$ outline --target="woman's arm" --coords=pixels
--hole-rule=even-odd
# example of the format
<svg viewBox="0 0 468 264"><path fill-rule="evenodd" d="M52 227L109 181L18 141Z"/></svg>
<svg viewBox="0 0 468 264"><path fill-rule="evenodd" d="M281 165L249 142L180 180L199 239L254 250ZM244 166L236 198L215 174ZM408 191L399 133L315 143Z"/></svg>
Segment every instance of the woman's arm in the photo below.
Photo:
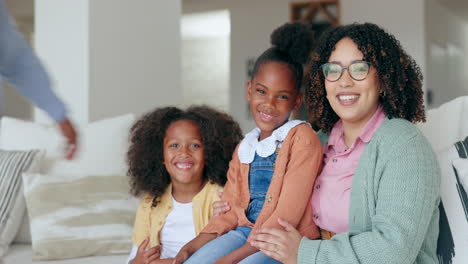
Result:
<svg viewBox="0 0 468 264"><path fill-rule="evenodd" d="M437 161L427 141L421 136L417 135L404 142L395 142L395 147L384 165L382 175L373 175L376 179L380 177L378 184L368 183L369 185L376 186L376 190L364 190L368 191L375 191L375 212L371 212L370 225L371 231L354 234L346 233L335 235L332 240L310 240L302 237L299 248L297 262L301 264L329 264L352 263L358 264L389 263L410 264L414 263L421 249L430 226L437 228L437 222L433 215L438 210L440 175ZM271 236L280 233L279 237L286 237L288 232L280 232L269 230L262 230L264 234ZM269 236L267 240L261 247L273 249L273 240ZM437 261L436 259L427 259L420 262ZM437 233L432 239L437 240ZM365 204L365 208L368 201L361 201ZM256 236L257 240L262 241Z"/></svg>
<svg viewBox="0 0 468 264"><path fill-rule="evenodd" d="M298 230L297 230L289 223L281 219L278 219L278 223L284 228L284 230L273 228L260 228L257 233L252 236L251 245L261 250L264 254L281 262L285 264L296 264L299 247L302 237Z"/></svg>
<svg viewBox="0 0 468 264"><path fill-rule="evenodd" d="M345 234L335 236L333 240L327 241L314 241L302 239L298 257L299 263L341 263L345 261L364 264L371 263L414 263L421 249L430 225L436 225L433 216L438 207L439 198L440 172L437 161L428 142L421 135L417 135L404 142L398 142L386 163L382 175L374 175L375 178L381 177L376 189L375 213L371 213L371 231L355 235ZM309 262L311 256L317 262ZM434 237L435 242L438 237Z"/></svg>

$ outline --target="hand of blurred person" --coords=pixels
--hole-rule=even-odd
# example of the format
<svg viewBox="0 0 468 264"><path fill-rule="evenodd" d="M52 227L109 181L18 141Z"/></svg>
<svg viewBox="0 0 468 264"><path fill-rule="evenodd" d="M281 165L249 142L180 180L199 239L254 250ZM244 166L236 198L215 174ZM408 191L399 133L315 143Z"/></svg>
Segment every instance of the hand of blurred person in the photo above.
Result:
<svg viewBox="0 0 468 264"><path fill-rule="evenodd" d="M7 11L4 0L0 0L0 108L3 101L2 83L3 79L13 86L19 94L23 96L36 106L45 111L52 119L56 121L62 134L67 139L67 144L65 152L65 158L70 160L75 156L77 143L77 134L71 122L66 118L67 114L66 106L55 93L52 88L51 80L42 63L21 33L15 27Z"/></svg>
<svg viewBox="0 0 468 264"><path fill-rule="evenodd" d="M59 127L62 135L66 138L67 144L67 145L65 149L65 158L69 160L73 159L76 153L77 147L77 133L72 123L67 119L64 120L58 123Z"/></svg>

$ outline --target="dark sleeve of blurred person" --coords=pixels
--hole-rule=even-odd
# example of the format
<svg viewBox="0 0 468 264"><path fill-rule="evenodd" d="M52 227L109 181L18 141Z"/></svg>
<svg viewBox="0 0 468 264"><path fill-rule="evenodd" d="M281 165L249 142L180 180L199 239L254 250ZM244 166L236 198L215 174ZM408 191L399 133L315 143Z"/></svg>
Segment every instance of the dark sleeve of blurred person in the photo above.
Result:
<svg viewBox="0 0 468 264"><path fill-rule="evenodd" d="M2 78L12 85L21 95L25 97L38 107L46 112L59 125L61 132L67 140L68 145L65 156L69 159L73 158L76 148L76 133L73 126L67 117L66 108L64 104L51 89L51 82L48 75L40 61L25 39L16 29L12 24L5 5L5 0L0 0L0 87ZM0 107L4 98L0 97Z"/></svg>

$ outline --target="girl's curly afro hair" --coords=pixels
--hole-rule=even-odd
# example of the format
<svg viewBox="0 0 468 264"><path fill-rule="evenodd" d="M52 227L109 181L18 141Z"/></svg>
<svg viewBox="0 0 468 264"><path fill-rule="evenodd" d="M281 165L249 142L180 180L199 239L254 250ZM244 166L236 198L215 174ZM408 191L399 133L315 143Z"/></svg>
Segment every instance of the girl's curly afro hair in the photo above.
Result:
<svg viewBox="0 0 468 264"><path fill-rule="evenodd" d="M381 95L379 102L388 118L402 118L414 123L425 120L422 85L422 75L420 69L414 60L404 51L399 42L394 36L386 32L376 24L364 23L336 27L325 33L322 37L312 57L310 69L310 88L306 90L306 99L309 113L316 121L316 125L326 133L330 132L333 126L339 119L326 98L325 81L324 76L320 68L321 65L327 62L337 43L344 38L350 38L355 42L364 56L363 60L370 62L372 66L376 68L380 82Z"/></svg>
<svg viewBox="0 0 468 264"><path fill-rule="evenodd" d="M231 158L235 148L242 138L242 132L237 122L232 119L228 114L220 112L207 106L193 106L184 111L175 107L168 107L158 108L146 114L132 126L130 133L130 145L127 155L128 171L127 173L130 178L131 192L134 196L139 196L143 194L150 194L153 198L153 206L157 205L159 199L171 181L170 177L163 163L163 142L167 128L174 122L178 120L191 120L198 124L204 148L205 164L203 178L219 185L224 185L227 179L226 175Z"/></svg>

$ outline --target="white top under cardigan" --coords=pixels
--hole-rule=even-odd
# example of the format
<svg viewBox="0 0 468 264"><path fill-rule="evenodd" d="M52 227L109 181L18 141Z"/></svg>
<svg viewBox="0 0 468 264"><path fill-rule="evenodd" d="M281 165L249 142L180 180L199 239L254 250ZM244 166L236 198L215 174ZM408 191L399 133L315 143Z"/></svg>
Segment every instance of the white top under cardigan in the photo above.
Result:
<svg viewBox="0 0 468 264"><path fill-rule="evenodd" d="M173 206L173 210L167 215L165 223L160 232L161 246L161 259L174 258L182 247L191 240L196 237L192 212L192 202L188 203L181 203L172 198ZM138 245L133 245L132 250L127 261L128 264L135 258L138 250Z"/></svg>

